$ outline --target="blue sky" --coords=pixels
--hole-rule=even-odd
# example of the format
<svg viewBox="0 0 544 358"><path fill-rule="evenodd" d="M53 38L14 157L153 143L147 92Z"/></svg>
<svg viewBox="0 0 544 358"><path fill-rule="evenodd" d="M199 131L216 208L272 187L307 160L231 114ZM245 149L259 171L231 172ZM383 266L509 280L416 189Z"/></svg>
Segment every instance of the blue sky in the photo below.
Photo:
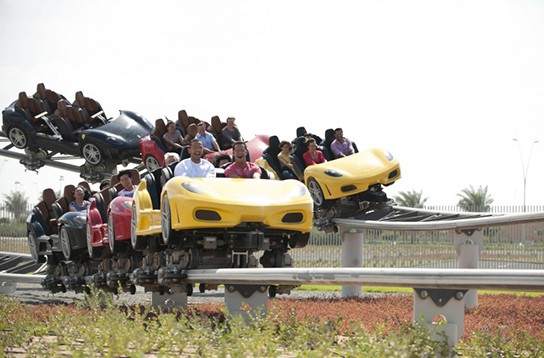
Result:
<svg viewBox="0 0 544 358"><path fill-rule="evenodd" d="M0 47L0 104L6 108L22 90L32 95L39 81L72 100L77 89L100 101L110 117L120 109L133 109L152 120L165 116L174 118L180 108L205 121L218 114L222 120L233 114L245 138L264 133L292 140L299 125L322 136L326 128L343 127L345 135L361 146L387 147L400 161L404 177L386 190L391 197L399 191L422 190L429 204L452 205L458 201L457 193L469 186L487 185L497 205L522 205L523 195L522 155L526 165L533 148L527 179L527 204L544 204L544 194L539 185L543 177L544 131L544 3L537 1L210 1L134 1L0 0ZM32 201L45 186L57 188L66 183L79 181L78 174L43 168L38 173L26 172L16 160L0 158L0 195L23 187Z"/></svg>

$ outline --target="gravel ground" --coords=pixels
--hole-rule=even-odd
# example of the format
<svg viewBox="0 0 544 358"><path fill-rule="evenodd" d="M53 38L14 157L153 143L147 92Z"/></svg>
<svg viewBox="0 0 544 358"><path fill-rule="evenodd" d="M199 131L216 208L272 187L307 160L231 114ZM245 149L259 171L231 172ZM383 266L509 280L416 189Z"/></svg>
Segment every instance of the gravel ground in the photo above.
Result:
<svg viewBox="0 0 544 358"><path fill-rule="evenodd" d="M58 293L53 294L48 291L43 290L40 284L18 283L15 292L5 295L26 304L73 304L84 300L84 294L75 294L74 292ZM192 296L188 296L188 304L207 303L224 303L224 290L221 286L218 290L207 291L203 294L196 289ZM311 291L293 290L290 295L277 295L275 299L295 298L300 299L313 297L320 298L341 298L341 292L337 291ZM143 287L137 287L137 292L133 295L126 293L120 294L117 299L130 305L135 304L151 304L151 292L144 292Z"/></svg>

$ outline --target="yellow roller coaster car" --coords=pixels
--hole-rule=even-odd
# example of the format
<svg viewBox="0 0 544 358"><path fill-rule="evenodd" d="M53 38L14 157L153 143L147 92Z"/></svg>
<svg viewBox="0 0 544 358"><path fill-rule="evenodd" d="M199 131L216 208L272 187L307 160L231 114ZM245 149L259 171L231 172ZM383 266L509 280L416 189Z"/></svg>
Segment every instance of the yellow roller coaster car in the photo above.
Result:
<svg viewBox="0 0 544 358"><path fill-rule="evenodd" d="M132 226L132 244L135 249L144 249L147 245L146 238L161 235L161 244L188 247L236 250L240 249L267 250L276 245L288 245L292 247L302 247L306 245L312 225L313 203L307 188L301 183L295 180L280 181L272 180L218 178L199 178L173 177L165 183L160 192L160 197L153 199L153 189L149 183L154 179L151 175L140 183L134 196Z"/></svg>
<svg viewBox="0 0 544 358"><path fill-rule="evenodd" d="M383 202L386 198L380 187L390 185L399 179L401 175L399 163L390 152L379 148L371 148L346 157L307 167L304 172L304 180L317 208L331 208L338 199L356 205L357 209L361 209L373 202Z"/></svg>

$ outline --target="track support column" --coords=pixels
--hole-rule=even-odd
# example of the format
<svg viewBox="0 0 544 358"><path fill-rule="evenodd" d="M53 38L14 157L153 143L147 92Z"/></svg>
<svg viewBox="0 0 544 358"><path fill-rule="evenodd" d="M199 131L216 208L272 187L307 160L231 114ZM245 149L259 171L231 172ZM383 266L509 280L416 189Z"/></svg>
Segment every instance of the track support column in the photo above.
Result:
<svg viewBox="0 0 544 358"><path fill-rule="evenodd" d="M224 296L225 304L229 313L234 317L239 317L241 316L246 324L250 323L253 320L265 317L267 313L268 293L267 295L268 285L239 285L226 284Z"/></svg>
<svg viewBox="0 0 544 358"><path fill-rule="evenodd" d="M474 269L479 267L479 254L483 247L483 230L472 230L468 231L455 232L454 243L458 258L458 268L465 268ZM478 291L473 289L467 292L465 296L465 308L475 308L478 304Z"/></svg>
<svg viewBox="0 0 544 358"><path fill-rule="evenodd" d="M430 289L422 289L414 288L414 297L413 320L414 324L419 324L428 328L433 335L433 340L437 341L441 341L445 339L443 335L447 335L447 342L450 347L454 346L462 336L464 331L464 302L463 300L466 290Z"/></svg>
<svg viewBox="0 0 544 358"><path fill-rule="evenodd" d="M342 243L341 263L341 267L353 267L358 268L362 267L363 253L363 242L364 236L363 232L353 231L347 231L341 227L339 227L339 233ZM353 286L342 286L342 298L351 297L358 297L362 296L362 286Z"/></svg>
<svg viewBox="0 0 544 358"><path fill-rule="evenodd" d="M0 281L0 294L5 295L9 294L13 294L15 292L17 287L17 283L16 282L4 281Z"/></svg>
<svg viewBox="0 0 544 358"><path fill-rule="evenodd" d="M187 309L188 302L186 289L180 286L173 286L170 290L170 292L166 292L162 294L159 292L152 292L152 307L157 308L182 308Z"/></svg>

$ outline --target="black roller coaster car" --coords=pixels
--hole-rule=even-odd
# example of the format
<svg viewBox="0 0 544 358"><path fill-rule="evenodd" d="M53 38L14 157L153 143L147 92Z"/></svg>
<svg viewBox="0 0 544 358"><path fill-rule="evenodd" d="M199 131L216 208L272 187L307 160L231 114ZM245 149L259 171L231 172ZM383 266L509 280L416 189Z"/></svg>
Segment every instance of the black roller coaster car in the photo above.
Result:
<svg viewBox="0 0 544 358"><path fill-rule="evenodd" d="M139 161L140 154L139 147L140 139L150 133L153 128L152 123L137 113L129 111L120 111L119 117L115 119L107 119L98 102L88 98L89 102L94 101L96 113L90 112L76 102L72 105L60 95L54 111L48 106L46 102L34 97L28 97L25 92L21 92L18 99L2 111L3 118L2 131L14 147L25 150L34 161L28 162L20 161L30 169L36 169L42 166L39 159L48 159L57 153L83 157L86 162L85 166L93 167L95 172L108 172L118 164Z"/></svg>

